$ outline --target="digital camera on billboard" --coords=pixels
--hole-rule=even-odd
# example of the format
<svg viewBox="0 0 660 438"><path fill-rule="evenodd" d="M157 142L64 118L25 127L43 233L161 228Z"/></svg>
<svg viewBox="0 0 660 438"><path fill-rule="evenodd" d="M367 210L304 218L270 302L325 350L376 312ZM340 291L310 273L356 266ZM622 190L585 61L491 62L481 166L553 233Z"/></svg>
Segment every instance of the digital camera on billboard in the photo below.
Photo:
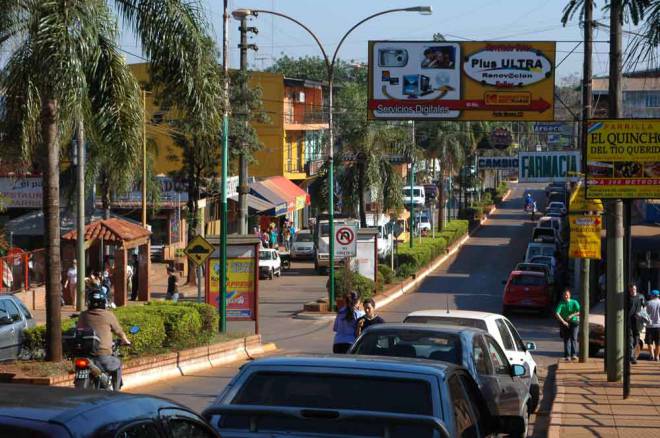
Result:
<svg viewBox="0 0 660 438"><path fill-rule="evenodd" d="M380 67L405 67L408 62L408 51L404 49L385 48L378 50L378 63Z"/></svg>

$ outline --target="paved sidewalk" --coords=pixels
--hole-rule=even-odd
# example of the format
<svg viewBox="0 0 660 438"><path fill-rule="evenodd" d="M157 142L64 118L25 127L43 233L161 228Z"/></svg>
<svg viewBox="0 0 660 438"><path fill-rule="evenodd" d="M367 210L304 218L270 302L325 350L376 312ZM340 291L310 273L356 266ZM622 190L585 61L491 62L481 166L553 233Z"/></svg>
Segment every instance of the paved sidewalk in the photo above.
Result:
<svg viewBox="0 0 660 438"><path fill-rule="evenodd" d="M592 359L587 364L559 362L556 372L556 394L552 407L548 437L632 437L639 438L660 436L660 363L640 359L636 365L631 365L631 395L625 401L622 396L622 383L611 383L607 381L602 359Z"/></svg>

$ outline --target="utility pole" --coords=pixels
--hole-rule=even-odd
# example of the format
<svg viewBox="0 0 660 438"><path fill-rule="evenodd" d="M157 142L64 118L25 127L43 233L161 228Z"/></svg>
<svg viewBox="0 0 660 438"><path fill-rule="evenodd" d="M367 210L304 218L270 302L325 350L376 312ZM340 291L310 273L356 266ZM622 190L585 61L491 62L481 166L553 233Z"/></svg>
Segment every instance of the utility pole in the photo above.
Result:
<svg viewBox="0 0 660 438"><path fill-rule="evenodd" d="M142 144L142 180L141 213L142 227L147 228L147 165L146 142L146 91L142 89L143 117Z"/></svg>
<svg viewBox="0 0 660 438"><path fill-rule="evenodd" d="M411 123L412 129L412 149L410 155L411 158L410 163L410 173L409 177L410 193L410 200L409 204L410 208L410 235L409 244L410 248L414 248L414 234L415 220L414 216L415 212L414 205L414 164L413 155L416 142L415 129L415 122L414 119Z"/></svg>
<svg viewBox="0 0 660 438"><path fill-rule="evenodd" d="M220 315L219 332L225 333L227 328L226 319L226 291L227 269L227 196L228 148L229 112L229 35L228 37L230 15L228 9L228 0L224 0L223 25L223 86L224 92L223 125L223 132L221 162L221 182L220 195L221 211L220 260L219 311Z"/></svg>
<svg viewBox="0 0 660 438"><path fill-rule="evenodd" d="M584 48L582 98L582 120L581 129L582 161L582 172L586 176L586 160L587 144L588 124L591 117L592 97L592 51L593 29L593 4L592 0L587 0L584 4ZM589 307L590 303L589 288L589 277L590 259L580 259L581 265L581 279L580 334L579 338L580 352L580 362L584 363L588 362L589 352Z"/></svg>
<svg viewBox="0 0 660 438"><path fill-rule="evenodd" d="M244 235L248 234L248 195L249 191L248 178L248 161L245 150L247 143L241 145L243 149L239 156L239 185L238 189L239 199L239 234ZM242 85L245 96L247 93L247 75L248 63L247 54L249 49L257 50L256 45L248 44L248 31L257 34L258 30L254 27L248 27L247 23L248 15L240 15L240 43L238 46L240 50L240 66L241 72L244 76ZM245 132L249 129L249 108L246 100L243 109L242 115Z"/></svg>
<svg viewBox="0 0 660 438"><path fill-rule="evenodd" d="M85 226L85 169L84 165L85 161L85 151L84 124L82 120L78 122L76 137L77 155L77 231L76 248L77 270L76 311L83 311L83 304L85 301Z"/></svg>
<svg viewBox="0 0 660 438"><path fill-rule="evenodd" d="M624 355L624 320L623 297L624 293L623 250L624 229L623 224L623 202L619 199L608 201L606 211L606 252L607 274L606 278L607 292L607 315L606 326L608 327L606 341L607 369L607 378L609 382L616 382L622 379ZM622 0L610 0L610 47L609 70L609 106L608 117L614 119L621 118L622 114L622 18Z"/></svg>

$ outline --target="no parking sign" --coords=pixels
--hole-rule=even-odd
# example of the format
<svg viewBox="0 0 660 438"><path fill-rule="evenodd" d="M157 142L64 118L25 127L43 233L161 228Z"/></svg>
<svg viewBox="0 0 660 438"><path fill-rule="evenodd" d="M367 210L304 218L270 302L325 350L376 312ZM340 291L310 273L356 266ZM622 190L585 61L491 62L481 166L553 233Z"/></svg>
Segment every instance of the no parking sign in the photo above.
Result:
<svg viewBox="0 0 660 438"><path fill-rule="evenodd" d="M335 228L334 258L355 257L357 253L357 227L352 225L342 225Z"/></svg>

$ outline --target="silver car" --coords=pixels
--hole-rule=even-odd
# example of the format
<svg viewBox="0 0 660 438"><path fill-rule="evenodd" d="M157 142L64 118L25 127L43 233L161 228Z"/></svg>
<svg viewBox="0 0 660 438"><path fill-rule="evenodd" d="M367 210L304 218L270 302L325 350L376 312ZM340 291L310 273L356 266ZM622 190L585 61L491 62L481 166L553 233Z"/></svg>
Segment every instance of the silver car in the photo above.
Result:
<svg viewBox="0 0 660 438"><path fill-rule="evenodd" d="M404 357L447 362L465 367L477 384L488 406L491 416L498 419L498 430L517 437L527 437L529 414L532 410L529 386L522 378L529 374L523 365L510 365L506 355L495 339L486 332L475 328L405 324L383 324L371 326L364 334L357 339L348 354Z"/></svg>
<svg viewBox="0 0 660 438"><path fill-rule="evenodd" d="M35 326L35 322L26 306L17 298L12 295L0 295L0 361L13 360L18 358L20 354L23 341L23 333L26 328L30 328Z"/></svg>

